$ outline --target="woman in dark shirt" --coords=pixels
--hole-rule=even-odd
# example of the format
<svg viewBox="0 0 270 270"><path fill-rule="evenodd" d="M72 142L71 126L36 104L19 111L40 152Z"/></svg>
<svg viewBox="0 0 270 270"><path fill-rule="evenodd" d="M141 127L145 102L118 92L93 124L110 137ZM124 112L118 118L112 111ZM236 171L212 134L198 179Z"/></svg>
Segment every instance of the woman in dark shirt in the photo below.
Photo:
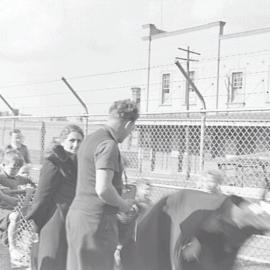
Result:
<svg viewBox="0 0 270 270"><path fill-rule="evenodd" d="M83 132L80 127L73 125L67 125L60 134L60 143L53 146L49 154L45 159L44 163L41 169L39 181L32 208L27 218L33 220L37 231L39 235L38 249L35 245L33 252L33 256L36 260L33 267L40 270L66 270L66 258L67 248L65 226L65 218L70 205L75 195L77 168L76 154L80 144L83 139Z"/></svg>

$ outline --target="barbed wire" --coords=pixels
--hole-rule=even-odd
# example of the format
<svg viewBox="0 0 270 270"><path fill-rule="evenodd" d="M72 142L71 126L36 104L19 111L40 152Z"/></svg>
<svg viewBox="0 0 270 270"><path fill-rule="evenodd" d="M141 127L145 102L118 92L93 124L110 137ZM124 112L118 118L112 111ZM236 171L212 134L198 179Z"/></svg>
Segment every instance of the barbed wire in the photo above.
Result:
<svg viewBox="0 0 270 270"><path fill-rule="evenodd" d="M135 87L133 86L140 87L146 87L147 85L146 83L132 83L134 84L121 85L113 87L96 88L90 89L77 90L78 93L96 92L100 92L110 90L120 90ZM43 97L61 95L69 93L67 91L63 92L58 92L42 94L38 94L23 96L7 96L7 98L12 99L21 99L37 97ZM252 75L267 73L268 73L268 70L263 70L259 71L244 73L245 76ZM205 77L201 77L195 78L195 84L197 80L198 81L204 80L215 79L218 77L216 76L207 76ZM184 79L180 80L172 80L171 83L184 83L187 81ZM163 84L160 82L152 82L148 85L161 85ZM223 75L219 76L220 79L225 78L227 78L227 75Z"/></svg>
<svg viewBox="0 0 270 270"><path fill-rule="evenodd" d="M32 86L36 85L49 84L53 83L60 82L60 79L56 79L52 80L50 80L38 81L34 82L36 81L34 81L18 83L14 82L16 83L9 85L0 85L0 88L14 88L24 86Z"/></svg>
<svg viewBox="0 0 270 270"><path fill-rule="evenodd" d="M143 71L147 70L147 67L135 67L133 68L128 68L115 71L104 72L98 73L94 73L82 75L74 76L67 76L66 78L71 80L88 78L119 74L132 72ZM19 82L15 82L11 84L4 85L0 85L0 88L14 88L24 86L32 86L36 85L49 84L59 82L61 82L61 79L50 79L52 80L31 81ZM264 49L266 50L261 50L244 53L233 54L222 56L221 55L220 60L232 57L243 56L248 56L260 54L270 54L270 50L268 49ZM168 63L166 64L154 65L149 68L153 69L161 68L165 67L174 66L174 63ZM216 57L210 57L208 58L201 58L200 61L205 62L219 59Z"/></svg>
<svg viewBox="0 0 270 270"><path fill-rule="evenodd" d="M254 96L260 94L270 95L265 91L255 91L257 92L242 93L238 93L236 94L240 97ZM45 105L43 106L24 106L19 108L22 109L27 109L32 108L30 109L39 108L55 108L60 106L58 105ZM111 105L111 101L107 101L109 102L87 102L85 103L89 106L94 105L98 106L99 105ZM66 107L64 108L71 107L80 107L80 104L76 103L77 104L74 103L70 104L61 105L61 107ZM152 98L148 100L149 103L159 101L163 100L162 99L161 97L156 97L158 98ZM174 97L173 100L179 102L179 101L183 101L183 107L184 105L185 97L180 98L178 97ZM216 97L216 94L210 94L208 95L204 95L204 97L205 99L214 98ZM172 103L171 102L167 102L169 103L159 104L160 106L165 105L172 105ZM220 98L229 96L226 94L220 94L219 96ZM196 104L192 104L195 105L197 105L197 101ZM196 95L195 98L197 99ZM231 102L232 104L234 103L232 102Z"/></svg>

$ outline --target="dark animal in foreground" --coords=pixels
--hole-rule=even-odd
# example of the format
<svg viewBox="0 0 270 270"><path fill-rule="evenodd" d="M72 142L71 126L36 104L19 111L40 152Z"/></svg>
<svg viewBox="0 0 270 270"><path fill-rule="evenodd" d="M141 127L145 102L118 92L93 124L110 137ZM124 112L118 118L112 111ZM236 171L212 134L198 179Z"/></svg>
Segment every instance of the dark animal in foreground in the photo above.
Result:
<svg viewBox="0 0 270 270"><path fill-rule="evenodd" d="M125 270L227 270L232 270L238 251L246 240L253 234L262 234L266 230L270 230L270 214L264 211L258 211L262 208L257 204L252 203L240 197L234 196L226 196L222 194L212 194L200 191L192 190L183 190L165 197L155 204L137 226L136 241L130 241L122 248L122 265Z"/></svg>

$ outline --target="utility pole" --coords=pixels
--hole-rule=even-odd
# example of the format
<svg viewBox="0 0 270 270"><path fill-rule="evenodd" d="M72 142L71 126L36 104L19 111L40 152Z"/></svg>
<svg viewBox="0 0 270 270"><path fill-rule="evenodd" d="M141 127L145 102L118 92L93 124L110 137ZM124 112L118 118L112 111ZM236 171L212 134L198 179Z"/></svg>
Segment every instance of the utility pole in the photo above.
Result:
<svg viewBox="0 0 270 270"><path fill-rule="evenodd" d="M181 60L186 61L186 72L190 77L190 62L198 62L198 60L190 58L190 56L191 54L200 55L200 53L193 51L191 51L189 46L188 45L187 49L181 48L179 47L178 49L187 53L187 58L177 57L175 58ZM186 87L185 98L186 110L189 111L189 96L190 84L188 80L186 80Z"/></svg>
<svg viewBox="0 0 270 270"><path fill-rule="evenodd" d="M149 36L148 51L148 56L147 73L147 87L146 91L147 89L146 98L146 113L148 113L149 103L149 92L150 88L149 90L150 84L150 76L151 66L150 68L151 62L151 43L152 39L150 34Z"/></svg>
<svg viewBox="0 0 270 270"><path fill-rule="evenodd" d="M189 138L190 136L189 131L189 127L187 124L186 128L185 137L185 141L186 147L185 145L186 163L186 180L189 180L190 176L191 167L190 164L190 149L189 144L190 146ZM186 72L190 80L190 62L198 62L198 60L194 59L193 59L189 56L192 54L196 55L200 55L200 53L193 51L191 51L189 46L188 45L187 49L178 47L178 49L187 53L187 54L186 58L178 57L175 58L177 59L185 61L186 61ZM185 98L185 102L187 114L187 119L189 119L189 114L190 104L189 100L190 92L190 84L189 80L186 80Z"/></svg>

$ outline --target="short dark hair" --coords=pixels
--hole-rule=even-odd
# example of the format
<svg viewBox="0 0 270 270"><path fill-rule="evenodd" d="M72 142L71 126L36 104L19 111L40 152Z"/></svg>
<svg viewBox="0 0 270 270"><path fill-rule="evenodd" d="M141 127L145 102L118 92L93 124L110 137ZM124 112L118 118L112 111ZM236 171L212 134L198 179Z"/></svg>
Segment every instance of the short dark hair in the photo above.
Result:
<svg viewBox="0 0 270 270"><path fill-rule="evenodd" d="M130 99L125 99L123 100L119 100L114 102L111 106L109 110L109 113L111 117L127 120L134 122L138 119L139 115L139 111L136 103Z"/></svg>
<svg viewBox="0 0 270 270"><path fill-rule="evenodd" d="M80 134L81 134L82 137L84 137L84 133L82 129L78 126L74 124L70 124L70 125L65 126L61 132L59 136L59 138L60 142L61 142L66 139L68 135L72 132L76 132Z"/></svg>

